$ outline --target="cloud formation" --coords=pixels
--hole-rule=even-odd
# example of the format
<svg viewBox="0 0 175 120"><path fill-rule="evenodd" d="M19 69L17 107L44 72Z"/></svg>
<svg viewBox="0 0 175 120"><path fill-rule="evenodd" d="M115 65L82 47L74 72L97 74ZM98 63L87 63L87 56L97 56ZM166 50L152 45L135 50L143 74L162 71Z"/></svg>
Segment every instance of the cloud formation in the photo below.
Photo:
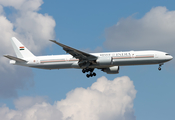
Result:
<svg viewBox="0 0 175 120"><path fill-rule="evenodd" d="M66 98L60 101L55 102L54 106L46 102L45 98L41 97L29 97L19 98L19 99L15 101L15 104L16 110L9 109L8 107L4 105L5 106L0 107L0 117L4 120L40 120L50 120L48 119L57 120L134 120L136 119L134 115L133 105L133 101L136 95L136 91L132 81L131 81L128 77L124 76L122 77L118 77L111 81L106 78L107 77L102 77L97 80L97 82L93 83L92 86L86 89L84 88L77 88L73 90L68 93Z"/></svg>
<svg viewBox="0 0 175 120"><path fill-rule="evenodd" d="M175 55L174 49L175 39L175 11L170 11L165 7L160 7L162 6L153 8L140 19L136 19L132 16L128 17L129 18L124 18L117 22L117 24L105 30L106 38L106 40L104 44L107 48L115 50L146 50L150 49L155 50L161 50L167 52L173 53Z"/></svg>
<svg viewBox="0 0 175 120"><path fill-rule="evenodd" d="M10 41L11 37L15 36L16 37L27 47L33 52L38 54L43 49L51 43L47 40L49 39L53 39L55 36L54 28L56 24L55 23L54 19L50 16L46 14L42 14L38 13L38 11L43 2L42 0L1 0L0 3L0 36L1 47L0 48L0 77L1 75L0 82L0 97L6 97L4 98L17 96L16 90L19 89L23 89L27 82L31 86L33 83L31 70L26 68L9 65L9 60L3 57L4 54L8 54L15 55ZM10 14L3 10L4 7L8 7L13 8L14 11Z"/></svg>

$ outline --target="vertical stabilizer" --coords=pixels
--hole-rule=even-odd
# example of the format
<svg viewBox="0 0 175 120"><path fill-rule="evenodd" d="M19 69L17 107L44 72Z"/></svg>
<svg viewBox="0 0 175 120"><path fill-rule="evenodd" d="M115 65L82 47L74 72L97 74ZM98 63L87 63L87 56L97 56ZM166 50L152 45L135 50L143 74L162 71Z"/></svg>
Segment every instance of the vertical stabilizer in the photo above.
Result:
<svg viewBox="0 0 175 120"><path fill-rule="evenodd" d="M11 38L12 45L18 58L22 58L35 57L25 46L14 37Z"/></svg>

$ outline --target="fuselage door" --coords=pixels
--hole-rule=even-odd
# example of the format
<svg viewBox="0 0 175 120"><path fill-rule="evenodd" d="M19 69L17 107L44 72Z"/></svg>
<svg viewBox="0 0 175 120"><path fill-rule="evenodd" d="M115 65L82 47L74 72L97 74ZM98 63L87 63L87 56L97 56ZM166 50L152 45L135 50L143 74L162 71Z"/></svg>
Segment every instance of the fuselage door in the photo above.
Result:
<svg viewBox="0 0 175 120"><path fill-rule="evenodd" d="M155 58L158 58L158 56L156 52L154 55Z"/></svg>

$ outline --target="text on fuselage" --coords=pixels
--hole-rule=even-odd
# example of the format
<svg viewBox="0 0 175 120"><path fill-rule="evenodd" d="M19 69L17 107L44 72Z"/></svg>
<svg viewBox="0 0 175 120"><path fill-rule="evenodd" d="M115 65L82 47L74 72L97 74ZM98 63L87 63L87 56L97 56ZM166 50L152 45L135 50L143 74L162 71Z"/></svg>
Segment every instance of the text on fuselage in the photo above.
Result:
<svg viewBox="0 0 175 120"><path fill-rule="evenodd" d="M112 53L100 54L100 56L131 56L131 53L125 52L127 53Z"/></svg>

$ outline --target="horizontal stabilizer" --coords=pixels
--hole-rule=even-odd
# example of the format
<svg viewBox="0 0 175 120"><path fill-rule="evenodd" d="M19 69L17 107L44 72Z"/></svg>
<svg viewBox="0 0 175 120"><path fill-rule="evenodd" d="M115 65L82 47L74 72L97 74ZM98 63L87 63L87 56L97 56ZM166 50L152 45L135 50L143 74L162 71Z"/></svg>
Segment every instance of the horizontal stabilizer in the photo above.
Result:
<svg viewBox="0 0 175 120"><path fill-rule="evenodd" d="M9 59L14 60L18 62L27 62L27 61L20 58L19 58L12 56L8 55L4 55L4 57L7 57Z"/></svg>

